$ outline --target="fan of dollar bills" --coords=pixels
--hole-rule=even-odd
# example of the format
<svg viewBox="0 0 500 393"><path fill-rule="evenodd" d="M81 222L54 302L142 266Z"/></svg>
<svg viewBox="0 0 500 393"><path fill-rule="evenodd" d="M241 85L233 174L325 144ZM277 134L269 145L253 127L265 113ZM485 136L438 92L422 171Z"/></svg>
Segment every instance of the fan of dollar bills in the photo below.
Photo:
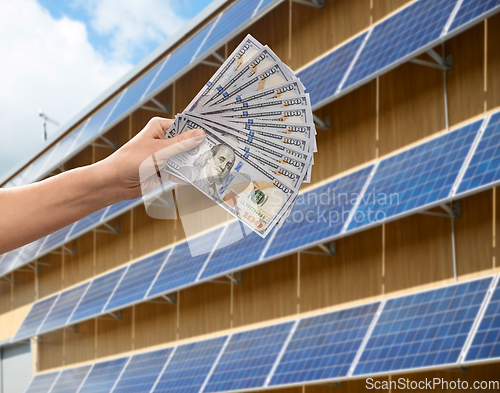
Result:
<svg viewBox="0 0 500 393"><path fill-rule="evenodd" d="M313 155L316 150L316 134L309 97L299 79L269 48L248 35L227 59L188 106L183 113L176 116L172 126L167 132L166 137L173 137L190 129L201 128L206 132L206 140L195 149L175 156L168 161L165 170L191 184L262 237L266 236L276 226L280 227L290 213L302 183L310 181Z"/></svg>

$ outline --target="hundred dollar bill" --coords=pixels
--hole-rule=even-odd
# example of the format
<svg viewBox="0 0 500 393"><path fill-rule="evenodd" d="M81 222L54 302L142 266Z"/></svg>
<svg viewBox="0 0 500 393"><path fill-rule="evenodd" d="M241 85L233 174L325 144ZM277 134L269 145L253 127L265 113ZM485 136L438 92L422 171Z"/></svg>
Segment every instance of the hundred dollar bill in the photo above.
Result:
<svg viewBox="0 0 500 393"><path fill-rule="evenodd" d="M165 169L170 173L187 181L231 214L242 221L246 225L260 236L265 237L291 207L299 192L294 190L273 176L260 165L226 143L207 129L205 129L206 137L203 143L190 151L176 155L167 161ZM189 121L184 123L185 129L178 130L178 134L184 132L188 129L203 128L200 124Z"/></svg>
<svg viewBox="0 0 500 393"><path fill-rule="evenodd" d="M255 39L251 35L247 35L243 41L238 46L225 61L186 108L189 111L193 111L197 108L203 106L212 95L216 91L226 84L231 76L233 71L238 72L242 66L252 59L257 52L262 49L262 45Z"/></svg>

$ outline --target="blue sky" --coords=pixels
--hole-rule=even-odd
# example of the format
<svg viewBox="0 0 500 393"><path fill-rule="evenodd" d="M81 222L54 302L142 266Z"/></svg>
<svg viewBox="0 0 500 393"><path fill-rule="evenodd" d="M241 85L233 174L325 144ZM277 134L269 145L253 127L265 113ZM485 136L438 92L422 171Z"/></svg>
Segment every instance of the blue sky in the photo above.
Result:
<svg viewBox="0 0 500 393"><path fill-rule="evenodd" d="M211 3L210 0L16 0L0 0L0 50L2 54L2 72L0 76L0 166L0 177L28 159L43 146L42 133L42 123L38 113L40 109L63 125L69 121L80 111L135 65ZM49 137L57 132L58 126L48 125Z"/></svg>

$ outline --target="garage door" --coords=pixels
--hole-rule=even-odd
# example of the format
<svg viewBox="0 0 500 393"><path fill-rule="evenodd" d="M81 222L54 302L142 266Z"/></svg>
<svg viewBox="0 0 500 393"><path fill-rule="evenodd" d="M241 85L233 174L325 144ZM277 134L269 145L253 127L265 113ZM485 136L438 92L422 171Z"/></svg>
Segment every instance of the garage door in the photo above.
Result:
<svg viewBox="0 0 500 393"><path fill-rule="evenodd" d="M6 346L1 348L1 389L1 393L23 393L26 389L32 377L32 359L30 349L30 344L22 344L20 345Z"/></svg>

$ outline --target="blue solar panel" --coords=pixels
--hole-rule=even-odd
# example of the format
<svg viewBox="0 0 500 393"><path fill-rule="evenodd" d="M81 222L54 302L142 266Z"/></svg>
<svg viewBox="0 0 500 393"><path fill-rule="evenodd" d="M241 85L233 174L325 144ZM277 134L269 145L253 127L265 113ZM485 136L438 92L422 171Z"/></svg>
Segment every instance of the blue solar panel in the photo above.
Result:
<svg viewBox="0 0 500 393"><path fill-rule="evenodd" d="M50 391L50 393L77 393L80 386L87 375L91 367L90 365L76 368L63 370L60 375L53 387Z"/></svg>
<svg viewBox="0 0 500 393"><path fill-rule="evenodd" d="M110 206L103 218L103 220L107 220L110 216L120 212L129 210L130 206L136 203L140 200L142 200L142 196L133 200L125 200Z"/></svg>
<svg viewBox="0 0 500 393"><path fill-rule="evenodd" d="M465 361L474 361L498 358L500 358L500 280L499 280L494 291L469 349Z"/></svg>
<svg viewBox="0 0 500 393"><path fill-rule="evenodd" d="M60 372L52 372L54 373L39 374L34 377L31 381L25 393L49 393L50 390L54 382L58 376Z"/></svg>
<svg viewBox="0 0 500 393"><path fill-rule="evenodd" d="M41 248L39 252L39 254L43 254L44 253L48 250L56 246L62 246L64 243L74 225L75 224L72 224L68 226L59 230L48 236L47 240L46 241Z"/></svg>
<svg viewBox="0 0 500 393"><path fill-rule="evenodd" d="M58 299L38 332L40 333L49 331L59 327L65 326L68 320L90 283L86 283L61 293Z"/></svg>
<svg viewBox="0 0 500 393"><path fill-rule="evenodd" d="M484 132L475 152L474 153L456 193L456 195L494 183L500 180L500 112L491 117L487 127Z"/></svg>
<svg viewBox="0 0 500 393"><path fill-rule="evenodd" d="M256 11L253 12L255 13L259 13L266 8L269 4L274 3L278 3L279 0L263 0L262 2Z"/></svg>
<svg viewBox="0 0 500 393"><path fill-rule="evenodd" d="M6 253L5 253L1 261L0 266L0 276L2 276L6 274L7 273L12 271L12 267L14 263L18 257L21 251L21 249L16 249Z"/></svg>
<svg viewBox="0 0 500 393"><path fill-rule="evenodd" d="M23 265L29 261L33 260L38 255L41 248L46 239L45 237L28 244L22 248L18 257L14 264L10 269L13 270Z"/></svg>
<svg viewBox="0 0 500 393"><path fill-rule="evenodd" d="M56 295L37 302L32 306L28 314L17 331L12 341L17 341L21 339L34 336L37 332L40 326L43 322L59 295Z"/></svg>
<svg viewBox="0 0 500 393"><path fill-rule="evenodd" d="M353 375L363 375L414 369L426 367L449 365L457 363L459 356L476 318L492 279L492 277L478 280L388 300L360 358Z"/></svg>
<svg viewBox="0 0 500 393"><path fill-rule="evenodd" d="M342 229L348 218L353 205L352 200L360 193L372 170L373 166L367 167L302 194L298 197L291 213L272 241L268 250L265 255L266 258L301 248L308 245L325 240L341 233Z"/></svg>
<svg viewBox="0 0 500 393"><path fill-rule="evenodd" d="M478 18L482 17L482 20L487 12L494 12L500 10L500 0L464 0L448 31L450 32L461 26Z"/></svg>
<svg viewBox="0 0 500 393"><path fill-rule="evenodd" d="M113 392L114 393L146 392L150 392L158 378L164 366L168 360L173 350L172 348L136 355L132 357L121 377Z"/></svg>
<svg viewBox="0 0 500 393"><path fill-rule="evenodd" d="M119 117L131 109L132 107L140 102L143 95L158 72L163 62L163 60L154 67L138 80L133 83L127 90L113 112L105 123L103 127L105 127L110 124Z"/></svg>
<svg viewBox="0 0 500 393"><path fill-rule="evenodd" d="M266 380L293 326L294 322L290 322L238 333L233 335L218 362L203 391L204 393L240 390L263 387Z"/></svg>
<svg viewBox="0 0 500 393"><path fill-rule="evenodd" d="M184 43L173 52L172 53L166 64L160 71L157 77L151 85L147 93L148 94L154 91L174 76L185 67L189 65L194 55L197 53L198 49L207 35L215 20L212 21Z"/></svg>
<svg viewBox="0 0 500 393"><path fill-rule="evenodd" d="M84 383L78 393L109 393L119 377L129 358L122 358L114 360L95 364L85 380Z"/></svg>
<svg viewBox="0 0 500 393"><path fill-rule="evenodd" d="M156 281L148 294L149 298L169 291L175 288L181 287L187 284L194 283L206 260L209 254L204 254L193 257L192 258L188 242L187 241L175 246L167 262L162 269ZM206 250L205 244L215 244L222 230L216 229L196 238L189 240L195 248L199 247Z"/></svg>
<svg viewBox="0 0 500 393"><path fill-rule="evenodd" d="M421 0L414 3L383 22L375 26L373 31L344 85L344 89L360 81L406 57L411 56L414 52L439 38L452 12L457 0Z"/></svg>
<svg viewBox="0 0 500 393"><path fill-rule="evenodd" d="M125 267L97 278L92 281L89 288L81 300L70 320L72 323L92 317L101 313L108 300L126 269Z"/></svg>
<svg viewBox="0 0 500 393"><path fill-rule="evenodd" d="M439 137L381 161L369 185L349 226L349 230L383 221L388 218L412 211L444 200L450 196L451 190L480 127L482 121L478 121L457 130L445 134Z"/></svg>
<svg viewBox="0 0 500 393"><path fill-rule="evenodd" d="M370 304L304 319L300 321L285 352L276 369L269 385L282 385L312 381L328 380L347 376L350 368L372 321L381 303Z"/></svg>
<svg viewBox="0 0 500 393"><path fill-rule="evenodd" d="M91 214L83 218L76 222L69 236L73 237L73 238L79 235L89 229L90 227L95 226L102 220L108 208L106 207Z"/></svg>
<svg viewBox="0 0 500 393"><path fill-rule="evenodd" d="M136 301L143 299L166 258L170 250L166 250L150 256L131 265L121 281L106 307L105 310L113 310L130 304Z"/></svg>
<svg viewBox="0 0 500 393"><path fill-rule="evenodd" d="M239 0L225 10L217 23L211 33L201 47L198 53L200 55L211 49L217 49L216 44L222 45L225 42L220 42L227 36L232 33L251 18L254 12L258 7L260 0Z"/></svg>
<svg viewBox="0 0 500 393"><path fill-rule="evenodd" d="M298 73L297 76L306 87L310 95L311 103L313 106L333 96L336 92L343 78L361 45L367 33L364 33L345 44Z"/></svg>
<svg viewBox="0 0 500 393"><path fill-rule="evenodd" d="M169 392L182 393L198 393L209 373L228 336L224 336L217 338L179 346L176 350L153 392L156 393L165 393Z"/></svg>
<svg viewBox="0 0 500 393"><path fill-rule="evenodd" d="M229 245L223 248L219 247L213 254L199 279L204 279L237 269L259 260L263 249L268 242L270 238L264 239L252 232L252 233L241 239L243 232L239 221L234 221L229 224L227 229L223 235L225 244Z"/></svg>

